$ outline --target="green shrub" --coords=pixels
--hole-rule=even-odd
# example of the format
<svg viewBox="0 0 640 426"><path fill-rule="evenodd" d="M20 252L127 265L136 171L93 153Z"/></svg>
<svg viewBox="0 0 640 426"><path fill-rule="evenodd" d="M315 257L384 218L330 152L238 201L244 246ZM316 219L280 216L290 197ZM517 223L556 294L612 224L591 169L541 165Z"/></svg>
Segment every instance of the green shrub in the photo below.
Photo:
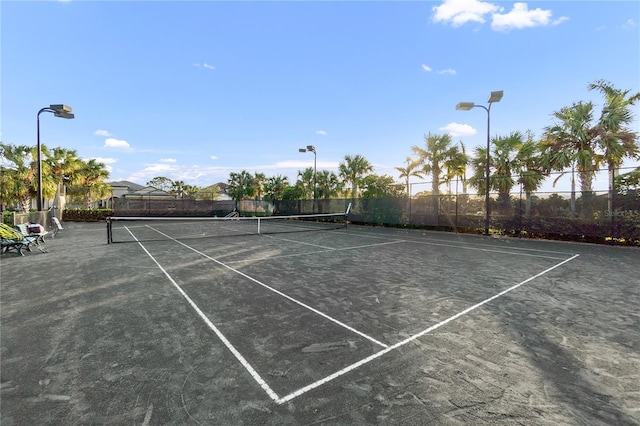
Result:
<svg viewBox="0 0 640 426"><path fill-rule="evenodd" d="M65 209L63 213L63 217L64 221L87 222L95 222L105 220L109 216L113 215L113 209Z"/></svg>

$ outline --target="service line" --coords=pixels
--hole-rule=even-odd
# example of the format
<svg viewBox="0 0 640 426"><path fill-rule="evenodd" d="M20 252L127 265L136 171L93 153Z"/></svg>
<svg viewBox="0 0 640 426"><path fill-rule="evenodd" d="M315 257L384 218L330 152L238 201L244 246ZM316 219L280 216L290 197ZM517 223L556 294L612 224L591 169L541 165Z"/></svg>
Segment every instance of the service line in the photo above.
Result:
<svg viewBox="0 0 640 426"><path fill-rule="evenodd" d="M232 267L196 249L152 227L149 227L153 230L187 248L229 270L287 299L301 306L306 309L311 311L336 324L384 348L389 346L360 331L314 308L278 290Z"/></svg>
<svg viewBox="0 0 640 426"><path fill-rule="evenodd" d="M277 400L276 404L282 404L341 376L366 364L376 359L381 357L389 352L407 344L441 327L502 296L570 261L578 257L578 253L569 258L523 281L456 314L408 338L382 350L342 369L324 378L295 391Z"/></svg>

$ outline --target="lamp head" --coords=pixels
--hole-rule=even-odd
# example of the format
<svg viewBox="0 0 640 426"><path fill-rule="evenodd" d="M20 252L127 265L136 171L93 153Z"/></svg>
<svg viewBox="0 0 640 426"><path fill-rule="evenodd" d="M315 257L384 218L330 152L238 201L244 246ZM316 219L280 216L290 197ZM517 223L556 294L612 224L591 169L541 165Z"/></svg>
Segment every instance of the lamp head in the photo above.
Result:
<svg viewBox="0 0 640 426"><path fill-rule="evenodd" d="M501 90L499 91L492 91L488 99L488 103L493 103L498 102L502 99L503 95L503 91Z"/></svg>
<svg viewBox="0 0 640 426"><path fill-rule="evenodd" d="M74 115L75 114L64 111L54 111L54 116L57 117L67 119L73 119L74 117Z"/></svg>
<svg viewBox="0 0 640 426"><path fill-rule="evenodd" d="M305 148L301 148L300 147L299 152L304 153L307 151Z"/></svg>
<svg viewBox="0 0 640 426"><path fill-rule="evenodd" d="M459 102L456 106L456 110L469 110L475 107L475 104L472 102Z"/></svg>
<svg viewBox="0 0 640 426"><path fill-rule="evenodd" d="M50 109L57 113L62 113L64 112L69 113L73 110L72 109L70 106L62 104L53 104L49 106Z"/></svg>
<svg viewBox="0 0 640 426"><path fill-rule="evenodd" d="M315 152L315 147L312 145L308 145L306 148L307 151Z"/></svg>

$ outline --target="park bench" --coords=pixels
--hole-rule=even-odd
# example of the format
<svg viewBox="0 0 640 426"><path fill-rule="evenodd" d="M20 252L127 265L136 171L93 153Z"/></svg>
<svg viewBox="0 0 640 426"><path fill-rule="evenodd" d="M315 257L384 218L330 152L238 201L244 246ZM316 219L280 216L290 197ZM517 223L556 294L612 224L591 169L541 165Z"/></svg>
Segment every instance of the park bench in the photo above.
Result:
<svg viewBox="0 0 640 426"><path fill-rule="evenodd" d="M3 223L0 223L0 253L5 253L11 250L15 250L18 255L24 256L23 249L31 251L30 245L35 245L35 238L31 237L25 237L15 229Z"/></svg>
<svg viewBox="0 0 640 426"><path fill-rule="evenodd" d="M33 240L33 244L42 252L49 252L44 244L44 236L48 234L42 226L38 225L39 227L37 232L34 232L32 227L31 229L28 224L19 224L15 227L25 239L29 240Z"/></svg>

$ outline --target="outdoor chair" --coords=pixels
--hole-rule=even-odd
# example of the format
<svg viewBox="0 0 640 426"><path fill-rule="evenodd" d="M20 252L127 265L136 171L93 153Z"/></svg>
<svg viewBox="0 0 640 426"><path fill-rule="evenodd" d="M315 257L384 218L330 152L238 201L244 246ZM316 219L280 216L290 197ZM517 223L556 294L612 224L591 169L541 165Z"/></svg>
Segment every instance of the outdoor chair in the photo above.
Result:
<svg viewBox="0 0 640 426"><path fill-rule="evenodd" d="M42 226L38 225L39 229L38 232L34 232L33 228L29 226L31 224L20 224L15 226L20 232L23 236L28 237L32 237L36 238L36 243L40 243L40 242L44 243L44 237L49 234Z"/></svg>

